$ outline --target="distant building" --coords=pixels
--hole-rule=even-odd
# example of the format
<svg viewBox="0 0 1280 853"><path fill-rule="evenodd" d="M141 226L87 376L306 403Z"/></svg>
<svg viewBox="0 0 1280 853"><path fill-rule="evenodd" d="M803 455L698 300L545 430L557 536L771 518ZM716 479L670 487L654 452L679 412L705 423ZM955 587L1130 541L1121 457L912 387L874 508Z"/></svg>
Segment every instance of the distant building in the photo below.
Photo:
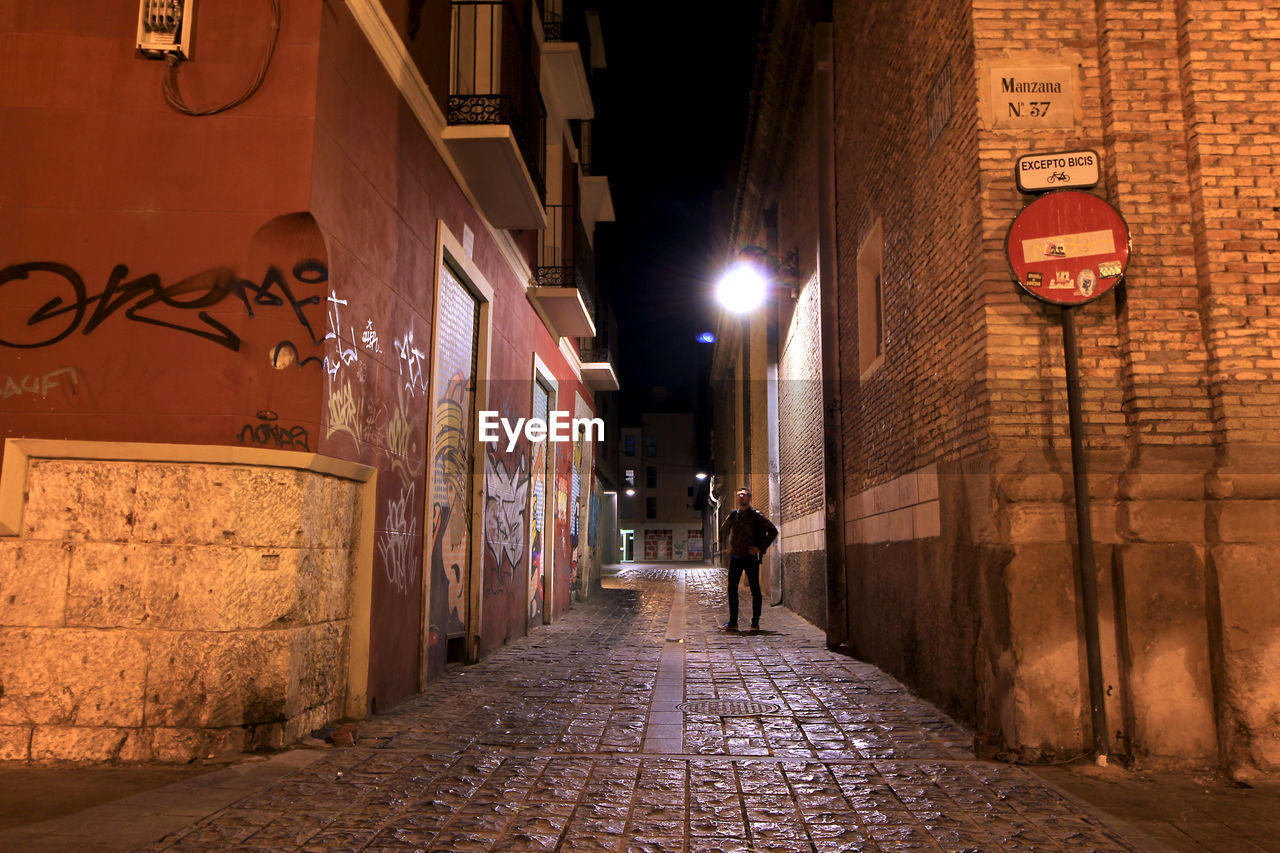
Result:
<svg viewBox="0 0 1280 853"><path fill-rule="evenodd" d="M620 558L624 561L658 562L677 561L702 562L707 554L702 512L694 507L701 482L697 477L693 413L646 413L641 416L641 426L621 428L619 516Z"/></svg>
<svg viewBox="0 0 1280 853"><path fill-rule="evenodd" d="M734 247L762 246L785 282L765 310L721 326L715 364L716 472L728 483L746 477L782 507L777 582L784 602L828 630L828 639L896 674L975 728L988 750L1029 759L1077 755L1101 737L1109 750L1149 764L1218 765L1241 777L1280 770L1280 558L1280 361L1280 297L1273 157L1280 126L1274 43L1255 21L1275 14L1269 0L1236 2L1020 4L769 0L747 149L730 223ZM1101 698L1108 725L1094 732L1077 554L1060 311L1015 286L1004 244L1012 219L1030 199L1014 180L1017 156L1080 149L1097 152L1103 180L1089 191L1113 204L1129 222L1133 249L1122 287L1077 312L1101 633ZM1092 289L1103 268L1079 276Z"/></svg>

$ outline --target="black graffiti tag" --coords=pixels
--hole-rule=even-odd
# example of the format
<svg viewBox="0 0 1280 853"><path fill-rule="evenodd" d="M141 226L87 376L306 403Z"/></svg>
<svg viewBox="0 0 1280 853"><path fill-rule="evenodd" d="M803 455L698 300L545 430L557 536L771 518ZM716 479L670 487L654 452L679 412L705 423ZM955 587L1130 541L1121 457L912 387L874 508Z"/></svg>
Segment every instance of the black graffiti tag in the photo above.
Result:
<svg viewBox="0 0 1280 853"><path fill-rule="evenodd" d="M321 301L320 295L297 298L280 270L271 266L260 284L239 278L230 268L220 267L206 270L166 286L154 272L127 281L128 267L120 263L112 269L103 291L91 297L81 276L70 266L55 262L40 261L13 265L0 270L0 316L6 315L5 301L31 295L19 291L22 282L36 288L49 288L44 292L37 291L37 299L49 297L28 315L24 326L37 330L31 340L16 341L0 336L0 346L23 349L34 349L54 345L79 329L84 336L93 333L104 321L122 309L127 320L159 326L202 338L237 352L242 341L238 335L205 311L233 294L240 298L251 317L254 305L268 306L288 304L315 344L322 342L302 310ZM326 264L309 258L293 266L293 279L309 286L328 281ZM150 310L165 308L196 312L197 321L188 324L157 316ZM32 273L48 274L33 279Z"/></svg>
<svg viewBox="0 0 1280 853"><path fill-rule="evenodd" d="M309 452L309 434L306 428L299 426L286 428L273 423L261 423L257 424L244 424L237 437L241 445L250 442L263 446L274 446L278 448L295 449Z"/></svg>

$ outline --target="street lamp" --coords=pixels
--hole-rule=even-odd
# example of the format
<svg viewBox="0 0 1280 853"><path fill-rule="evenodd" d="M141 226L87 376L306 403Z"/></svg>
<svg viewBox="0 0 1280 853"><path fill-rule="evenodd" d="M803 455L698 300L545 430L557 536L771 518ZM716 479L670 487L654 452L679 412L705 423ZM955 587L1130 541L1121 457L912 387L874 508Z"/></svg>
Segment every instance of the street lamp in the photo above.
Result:
<svg viewBox="0 0 1280 853"><path fill-rule="evenodd" d="M767 283L764 275L757 265L748 261L739 261L723 274L716 285L715 292L716 298L722 307L734 314L749 314L761 307L765 301L767 289Z"/></svg>
<svg viewBox="0 0 1280 853"><path fill-rule="evenodd" d="M770 287L787 289L794 300L798 295L798 250L793 249L784 256L780 257L759 246L747 246L740 250L737 261L720 277L715 286L715 296L720 305L730 312L736 314L749 314L764 306Z"/></svg>
<svg viewBox="0 0 1280 853"><path fill-rule="evenodd" d="M630 497L636 494L635 488L629 488L625 490L626 496Z"/></svg>
<svg viewBox="0 0 1280 853"><path fill-rule="evenodd" d="M695 474L695 478L700 481L705 480L708 475L704 472L698 472Z"/></svg>

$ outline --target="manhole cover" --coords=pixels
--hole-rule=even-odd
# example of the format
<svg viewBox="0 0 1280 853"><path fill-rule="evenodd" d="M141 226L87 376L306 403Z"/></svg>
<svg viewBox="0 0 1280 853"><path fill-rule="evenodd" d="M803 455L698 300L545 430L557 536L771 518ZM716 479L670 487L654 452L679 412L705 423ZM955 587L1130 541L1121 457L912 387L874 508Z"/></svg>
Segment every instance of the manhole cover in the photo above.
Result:
<svg viewBox="0 0 1280 853"><path fill-rule="evenodd" d="M679 710L689 713L730 717L739 716L752 716L769 714L779 711L779 706L773 703L749 701L729 700L709 700L688 702L678 705Z"/></svg>

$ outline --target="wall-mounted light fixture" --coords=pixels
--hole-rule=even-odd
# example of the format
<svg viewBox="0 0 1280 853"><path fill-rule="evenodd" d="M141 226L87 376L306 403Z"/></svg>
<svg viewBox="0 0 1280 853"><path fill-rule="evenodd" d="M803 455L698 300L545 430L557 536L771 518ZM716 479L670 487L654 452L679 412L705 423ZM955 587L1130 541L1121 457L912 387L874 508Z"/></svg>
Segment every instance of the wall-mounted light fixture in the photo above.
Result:
<svg viewBox="0 0 1280 853"><path fill-rule="evenodd" d="M720 277L715 286L716 299L724 308L732 313L741 314L751 313L763 305L767 298L770 287L787 289L793 300L799 295L798 277L799 255L798 249L792 249L782 257L776 256L763 247L751 245L740 250L737 261Z"/></svg>

